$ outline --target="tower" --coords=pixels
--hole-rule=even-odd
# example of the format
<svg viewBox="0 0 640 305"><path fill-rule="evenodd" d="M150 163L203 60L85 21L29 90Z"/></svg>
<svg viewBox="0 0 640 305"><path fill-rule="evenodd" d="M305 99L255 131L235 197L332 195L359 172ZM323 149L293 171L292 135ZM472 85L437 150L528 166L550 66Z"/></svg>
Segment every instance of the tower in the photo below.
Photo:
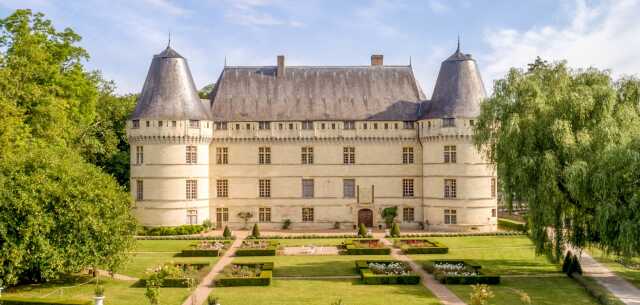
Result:
<svg viewBox="0 0 640 305"><path fill-rule="evenodd" d="M494 166L485 161L472 142L474 120L480 113L480 103L487 96L475 61L470 54L461 53L459 43L457 50L448 58L442 62L431 100L427 101L423 104L423 111L419 121L419 137L423 147L423 206L425 222L428 230L468 230L491 231L497 229L497 182Z"/></svg>
<svg viewBox="0 0 640 305"><path fill-rule="evenodd" d="M147 76L135 109L127 123L127 133L130 145L131 156L131 190L135 203L135 213L140 223L145 226L172 226L188 224L199 224L209 217L209 145L212 139L212 124L206 102L200 99L191 75L186 59L168 46L165 50L153 57Z"/></svg>

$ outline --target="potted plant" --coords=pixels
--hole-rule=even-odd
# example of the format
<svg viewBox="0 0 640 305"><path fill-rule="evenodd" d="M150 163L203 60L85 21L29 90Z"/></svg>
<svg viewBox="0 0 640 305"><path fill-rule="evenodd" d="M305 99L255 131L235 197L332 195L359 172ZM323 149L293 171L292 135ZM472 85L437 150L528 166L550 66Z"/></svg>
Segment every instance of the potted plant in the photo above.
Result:
<svg viewBox="0 0 640 305"><path fill-rule="evenodd" d="M94 305L103 305L105 296L104 295L104 288L101 284L97 284L94 291Z"/></svg>

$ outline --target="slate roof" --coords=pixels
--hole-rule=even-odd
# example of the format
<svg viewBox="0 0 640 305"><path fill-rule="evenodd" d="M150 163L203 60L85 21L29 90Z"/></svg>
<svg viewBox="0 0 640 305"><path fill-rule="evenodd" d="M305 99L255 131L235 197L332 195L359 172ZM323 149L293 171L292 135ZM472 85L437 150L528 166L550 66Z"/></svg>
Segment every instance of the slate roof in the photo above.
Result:
<svg viewBox="0 0 640 305"><path fill-rule="evenodd" d="M201 101L191 75L186 59L168 46L163 52L154 56L148 71L147 77L133 113L130 119L144 119L205 120L209 119L209 112L207 108Z"/></svg>
<svg viewBox="0 0 640 305"><path fill-rule="evenodd" d="M339 67L286 66L284 73L277 77L277 67L273 66L263 67L225 67L218 80L210 96L211 104L211 114L214 120L225 121L325 120L417 120L420 102L424 99L424 95L418 85L410 66L361 66Z"/></svg>

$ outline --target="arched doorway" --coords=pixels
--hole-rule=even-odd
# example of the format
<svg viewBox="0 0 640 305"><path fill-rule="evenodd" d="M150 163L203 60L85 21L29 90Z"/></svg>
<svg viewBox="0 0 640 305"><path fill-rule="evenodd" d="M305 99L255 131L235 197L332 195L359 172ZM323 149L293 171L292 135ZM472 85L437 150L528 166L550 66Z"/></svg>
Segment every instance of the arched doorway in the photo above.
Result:
<svg viewBox="0 0 640 305"><path fill-rule="evenodd" d="M358 211L358 225L362 223L363 224L367 227L373 227L373 211L370 209L362 209Z"/></svg>

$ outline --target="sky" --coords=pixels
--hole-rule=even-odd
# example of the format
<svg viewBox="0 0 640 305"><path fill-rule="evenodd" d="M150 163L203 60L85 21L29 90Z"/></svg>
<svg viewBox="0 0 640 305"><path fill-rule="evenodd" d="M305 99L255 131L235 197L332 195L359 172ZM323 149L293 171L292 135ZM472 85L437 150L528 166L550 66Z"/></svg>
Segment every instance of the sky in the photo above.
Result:
<svg viewBox="0 0 640 305"><path fill-rule="evenodd" d="M92 70L101 70L105 77L116 82L118 93L136 93L141 90L152 56L165 49L171 32L171 46L188 60L197 87L201 88L217 79L226 61L228 65L276 65L276 55L286 55L286 65L369 65L371 54L384 54L384 64L407 65L411 61L416 77L427 96L431 95L441 61L455 51L457 38L460 37L462 51L473 55L479 66L485 85L490 93L494 80L502 78L511 67L523 68L538 56L550 61L567 60L571 67L608 69L616 77L640 74L640 0L538 0L534 1L494 0L376 0L201 0L197 1L143 0L0 0L0 19L20 8L28 8L45 14L58 29L71 28L83 37L80 45L88 50L91 57L85 66Z"/></svg>

